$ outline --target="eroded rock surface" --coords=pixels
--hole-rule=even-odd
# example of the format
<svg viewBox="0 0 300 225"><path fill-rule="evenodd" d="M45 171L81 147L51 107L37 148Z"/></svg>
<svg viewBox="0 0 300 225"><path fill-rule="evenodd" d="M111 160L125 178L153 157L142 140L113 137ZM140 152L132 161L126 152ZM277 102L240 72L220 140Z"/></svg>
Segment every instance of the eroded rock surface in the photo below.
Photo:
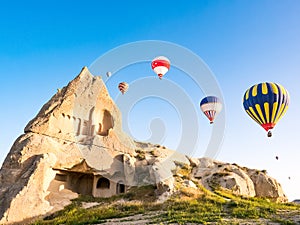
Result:
<svg viewBox="0 0 300 225"><path fill-rule="evenodd" d="M221 162L207 158L203 158L199 159L193 159L192 161L194 166L193 171L193 177L199 180L202 185L208 189L213 190L219 187L222 187L233 191L233 193L250 197L266 197L278 202L286 202L287 198L282 189L281 185L273 178L267 175L266 171L261 171L240 166L236 164L232 164Z"/></svg>

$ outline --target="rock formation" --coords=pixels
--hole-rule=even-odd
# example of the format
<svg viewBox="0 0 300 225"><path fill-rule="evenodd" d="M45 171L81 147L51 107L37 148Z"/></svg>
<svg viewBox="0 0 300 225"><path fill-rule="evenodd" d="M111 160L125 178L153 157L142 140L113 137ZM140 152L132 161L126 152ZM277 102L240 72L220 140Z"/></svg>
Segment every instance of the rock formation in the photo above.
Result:
<svg viewBox="0 0 300 225"><path fill-rule="evenodd" d="M193 159L193 165L192 176L200 181L201 184L208 189L213 190L219 187L222 187L230 190L237 195L241 195L249 197L266 197L272 200L279 202L286 202L287 198L283 191L281 186L275 179L268 176L265 170L260 171L255 169L251 169L234 164L225 163L210 159L206 158L201 158L199 159Z"/></svg>
<svg viewBox="0 0 300 225"><path fill-rule="evenodd" d="M184 182L187 186L197 188L195 183L199 183L212 191L219 186L232 190L237 194L248 196L257 196L268 197L276 201L287 201L279 183L274 179L259 171L243 168L237 165L219 162L207 158L193 159L159 145L137 142L122 131L121 113L109 95L105 85L101 77L93 77L85 66L76 78L65 87L59 90L42 108L35 118L29 122L21 136L15 142L6 158L0 171L0 224L19 222L27 219L54 212L69 204L71 199L75 198L80 194L91 195L97 197L106 197L125 192L132 186L136 186L152 184L156 186L158 199L163 200L176 190L174 182L180 168L190 168L189 173Z"/></svg>

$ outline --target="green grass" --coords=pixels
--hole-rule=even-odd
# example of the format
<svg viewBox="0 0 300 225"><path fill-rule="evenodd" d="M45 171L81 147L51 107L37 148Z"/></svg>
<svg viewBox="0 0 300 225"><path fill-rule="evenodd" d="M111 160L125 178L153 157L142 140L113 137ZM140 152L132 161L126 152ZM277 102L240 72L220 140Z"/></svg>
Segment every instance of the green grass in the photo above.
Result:
<svg viewBox="0 0 300 225"><path fill-rule="evenodd" d="M35 225L46 224L91 224L102 223L111 218L121 218L138 214L149 214L149 212L157 213L152 217L151 222L156 224L179 223L177 224L194 223L208 224L215 221L219 224L239 224L232 221L247 219L256 220L263 218L285 225L297 224L285 217L285 212L300 214L300 206L292 203L284 204L273 202L267 199L259 198L247 198L235 195L228 191L222 190L216 190L214 193L209 191L202 186L198 185L198 189L191 188L178 185L177 190L168 200L163 203L156 203L154 194L155 190L153 186L149 186L132 188L128 193L108 198L95 198L88 196L81 196L70 205L63 210L56 213L34 223ZM82 202L99 202L99 205L89 209L82 208ZM231 221L226 223L225 219Z"/></svg>
<svg viewBox="0 0 300 225"><path fill-rule="evenodd" d="M115 205L107 206L103 206L90 209L84 209L75 205L71 205L69 208L62 211L54 216L46 218L42 221L38 221L33 224L56 224L54 225L63 224L92 224L104 222L110 218L117 218L132 215L135 213L145 213L145 207L135 204L130 204L121 204L117 206Z"/></svg>
<svg viewBox="0 0 300 225"><path fill-rule="evenodd" d="M196 199L194 200L186 201L172 200L167 203L169 204L167 210L168 214L166 219L165 217L165 221L172 222L186 222L203 223L211 221L220 221L222 217L222 205L215 202L209 200L205 201L202 200L200 201Z"/></svg>

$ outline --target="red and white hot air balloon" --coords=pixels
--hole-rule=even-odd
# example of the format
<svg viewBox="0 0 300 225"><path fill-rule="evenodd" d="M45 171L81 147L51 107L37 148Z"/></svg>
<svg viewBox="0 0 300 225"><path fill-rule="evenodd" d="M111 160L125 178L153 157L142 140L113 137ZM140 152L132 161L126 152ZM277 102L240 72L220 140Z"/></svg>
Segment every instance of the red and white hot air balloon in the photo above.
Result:
<svg viewBox="0 0 300 225"><path fill-rule="evenodd" d="M118 87L121 93L123 94L128 90L129 86L126 82L123 82L119 83Z"/></svg>
<svg viewBox="0 0 300 225"><path fill-rule="evenodd" d="M158 75L159 79L163 79L162 78L168 71L170 67L170 63L169 59L163 56L161 56L154 58L152 61L151 66L155 73Z"/></svg>

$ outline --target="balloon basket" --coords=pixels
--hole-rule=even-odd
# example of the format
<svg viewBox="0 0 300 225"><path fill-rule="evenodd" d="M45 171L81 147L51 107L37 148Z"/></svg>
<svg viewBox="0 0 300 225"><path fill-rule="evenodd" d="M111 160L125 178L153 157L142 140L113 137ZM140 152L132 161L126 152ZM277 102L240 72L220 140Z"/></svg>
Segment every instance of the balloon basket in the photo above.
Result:
<svg viewBox="0 0 300 225"><path fill-rule="evenodd" d="M270 131L268 131L267 135L268 137L272 137L272 132Z"/></svg>

